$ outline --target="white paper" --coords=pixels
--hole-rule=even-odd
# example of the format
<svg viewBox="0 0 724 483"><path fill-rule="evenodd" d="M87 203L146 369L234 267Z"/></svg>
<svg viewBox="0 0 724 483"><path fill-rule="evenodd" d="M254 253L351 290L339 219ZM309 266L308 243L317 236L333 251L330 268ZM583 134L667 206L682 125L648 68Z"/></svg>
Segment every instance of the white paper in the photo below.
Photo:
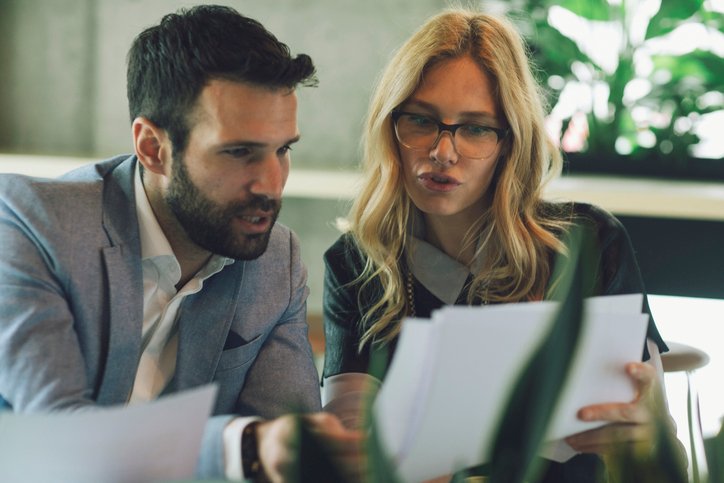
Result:
<svg viewBox="0 0 724 483"><path fill-rule="evenodd" d="M211 412L216 393L216 385L208 385L203 387L176 394L148 403L63 413L23 414L0 412L0 481L7 483L32 483L36 482L109 483L167 481L193 477L205 424Z"/></svg>
<svg viewBox="0 0 724 483"><path fill-rule="evenodd" d="M447 306L435 312L430 320L417 319L404 322L396 353L373 408L381 440L404 481L420 481L485 462L501 413L518 376L549 330L558 306L553 302L531 302L480 307ZM628 401L634 397L633 385L624 372L624 363L640 360L644 345L648 316L641 313L642 295L587 298L584 306L585 320L577 352L549 428L549 438L554 439L599 425L579 421L575 413L584 405L601 402Z"/></svg>

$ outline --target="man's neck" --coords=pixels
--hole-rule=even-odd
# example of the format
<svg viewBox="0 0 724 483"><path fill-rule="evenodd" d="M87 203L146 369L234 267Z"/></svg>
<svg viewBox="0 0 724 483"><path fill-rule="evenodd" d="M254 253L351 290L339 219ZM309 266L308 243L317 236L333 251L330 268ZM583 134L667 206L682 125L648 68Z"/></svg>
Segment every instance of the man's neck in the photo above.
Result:
<svg viewBox="0 0 724 483"><path fill-rule="evenodd" d="M190 239L164 200L160 190L155 188L152 181L148 185L146 180L142 181L149 203L161 229L169 243L181 269L181 277L175 288L180 289L206 264L213 254L201 248Z"/></svg>

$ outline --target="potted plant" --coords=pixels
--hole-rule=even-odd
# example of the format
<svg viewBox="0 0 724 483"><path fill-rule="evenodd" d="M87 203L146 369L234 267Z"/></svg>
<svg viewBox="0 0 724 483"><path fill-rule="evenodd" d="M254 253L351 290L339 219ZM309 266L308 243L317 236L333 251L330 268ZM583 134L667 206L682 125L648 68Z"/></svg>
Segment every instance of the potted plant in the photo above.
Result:
<svg viewBox="0 0 724 483"><path fill-rule="evenodd" d="M724 179L724 148L707 155L716 159L699 159L695 146L701 141L698 128L715 114L724 117L724 59L711 50L714 42L724 30L724 15L713 10L713 3L702 0L662 0L658 6L655 0L522 0L511 2L509 14L520 19L519 25L526 34L551 106L551 131L568 153L571 171L600 171L642 175ZM680 37L705 40L685 50L679 49L681 42L673 42Z"/></svg>

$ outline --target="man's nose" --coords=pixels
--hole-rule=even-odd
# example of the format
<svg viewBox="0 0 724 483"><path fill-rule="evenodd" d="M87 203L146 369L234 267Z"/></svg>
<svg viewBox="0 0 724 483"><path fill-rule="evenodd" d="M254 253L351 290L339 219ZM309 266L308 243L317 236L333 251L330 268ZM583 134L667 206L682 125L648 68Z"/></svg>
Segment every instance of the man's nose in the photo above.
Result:
<svg viewBox="0 0 724 483"><path fill-rule="evenodd" d="M289 164L275 155L266 156L256 167L256 172L250 190L254 194L264 196L273 199L281 199L284 186L288 176Z"/></svg>

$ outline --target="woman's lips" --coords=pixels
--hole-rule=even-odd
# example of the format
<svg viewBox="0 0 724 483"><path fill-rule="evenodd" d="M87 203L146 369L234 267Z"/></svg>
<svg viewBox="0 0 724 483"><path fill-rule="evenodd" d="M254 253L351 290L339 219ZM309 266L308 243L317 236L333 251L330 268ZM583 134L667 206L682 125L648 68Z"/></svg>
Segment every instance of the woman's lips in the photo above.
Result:
<svg viewBox="0 0 724 483"><path fill-rule="evenodd" d="M424 173L418 176L418 179L423 186L429 190L437 192L448 192L453 190L462 184L462 183L455 178L444 174L429 172L431 173Z"/></svg>

